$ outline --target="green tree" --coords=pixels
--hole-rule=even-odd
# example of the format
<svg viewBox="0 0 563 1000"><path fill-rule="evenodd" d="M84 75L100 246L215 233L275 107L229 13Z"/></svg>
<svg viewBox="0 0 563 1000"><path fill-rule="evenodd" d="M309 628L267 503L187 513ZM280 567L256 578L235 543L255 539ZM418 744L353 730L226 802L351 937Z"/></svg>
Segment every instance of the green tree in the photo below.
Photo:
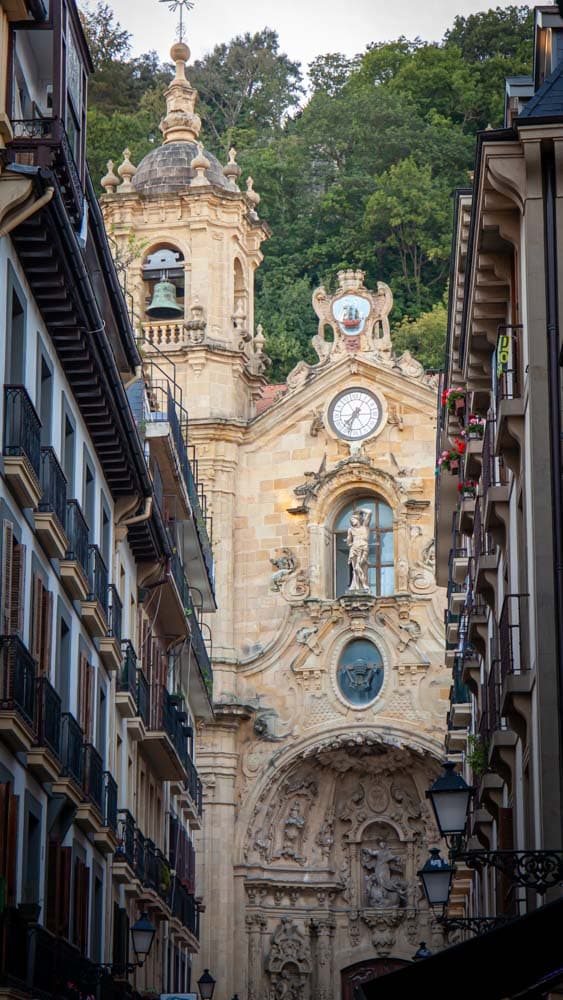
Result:
<svg viewBox="0 0 563 1000"><path fill-rule="evenodd" d="M392 332L393 344L396 352L400 354L408 349L427 369L442 369L444 365L444 358L447 322L447 306L443 300L433 305L432 310L422 313L416 320L410 320L407 316Z"/></svg>

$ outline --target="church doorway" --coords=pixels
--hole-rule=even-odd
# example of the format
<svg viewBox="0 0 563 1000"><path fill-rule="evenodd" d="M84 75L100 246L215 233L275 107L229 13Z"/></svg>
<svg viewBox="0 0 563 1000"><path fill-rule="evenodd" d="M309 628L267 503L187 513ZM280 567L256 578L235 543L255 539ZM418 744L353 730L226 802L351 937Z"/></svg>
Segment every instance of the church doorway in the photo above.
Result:
<svg viewBox="0 0 563 1000"><path fill-rule="evenodd" d="M397 970L411 963L405 960L390 958L376 958L363 962L357 963L346 968L341 972L341 1000L354 1000L354 989L360 985L375 978Z"/></svg>

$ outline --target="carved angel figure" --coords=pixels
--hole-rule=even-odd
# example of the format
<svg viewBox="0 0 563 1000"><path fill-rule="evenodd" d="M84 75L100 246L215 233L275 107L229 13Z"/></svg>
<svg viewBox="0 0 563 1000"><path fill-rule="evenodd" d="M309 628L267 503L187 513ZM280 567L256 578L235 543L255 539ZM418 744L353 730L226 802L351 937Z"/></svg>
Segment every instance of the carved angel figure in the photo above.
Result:
<svg viewBox="0 0 563 1000"><path fill-rule="evenodd" d="M377 849L363 848L362 853L362 864L368 873L366 877L366 888L369 906L376 908L396 908L403 904L406 894L406 886L403 880L396 876L402 872L402 859L390 848L385 840L380 840Z"/></svg>

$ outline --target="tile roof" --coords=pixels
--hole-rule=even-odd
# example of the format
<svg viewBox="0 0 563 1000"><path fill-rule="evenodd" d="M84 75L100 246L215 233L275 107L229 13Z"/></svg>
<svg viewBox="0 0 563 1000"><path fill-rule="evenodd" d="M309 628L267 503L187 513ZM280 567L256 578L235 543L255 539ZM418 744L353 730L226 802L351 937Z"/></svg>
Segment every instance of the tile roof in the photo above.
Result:
<svg viewBox="0 0 563 1000"><path fill-rule="evenodd" d="M524 120L548 118L559 116L563 117L563 60L545 80L534 96L528 102L516 120L518 122Z"/></svg>

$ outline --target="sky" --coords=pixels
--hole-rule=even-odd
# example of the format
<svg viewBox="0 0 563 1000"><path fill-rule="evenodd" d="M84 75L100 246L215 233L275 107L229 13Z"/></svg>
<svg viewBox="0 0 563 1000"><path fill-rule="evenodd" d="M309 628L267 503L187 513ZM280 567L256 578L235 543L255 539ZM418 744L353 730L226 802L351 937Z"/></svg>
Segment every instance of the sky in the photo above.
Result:
<svg viewBox="0 0 563 1000"><path fill-rule="evenodd" d="M402 35L412 39L418 36L425 40L439 40L451 24L456 14L466 15L495 6L507 7L507 0L494 0L489 4L484 0L393 0L195 0L195 8L188 13L186 38L191 50L191 61L200 58L220 42L227 42L236 35L260 30L266 26L277 30L282 51L305 68L317 55L329 52L342 52L349 56L363 51L368 42L390 40ZM169 59L169 48L173 41L177 16L169 12L167 3L155 0L108 0L122 26L132 34L133 55L155 48L163 61Z"/></svg>

